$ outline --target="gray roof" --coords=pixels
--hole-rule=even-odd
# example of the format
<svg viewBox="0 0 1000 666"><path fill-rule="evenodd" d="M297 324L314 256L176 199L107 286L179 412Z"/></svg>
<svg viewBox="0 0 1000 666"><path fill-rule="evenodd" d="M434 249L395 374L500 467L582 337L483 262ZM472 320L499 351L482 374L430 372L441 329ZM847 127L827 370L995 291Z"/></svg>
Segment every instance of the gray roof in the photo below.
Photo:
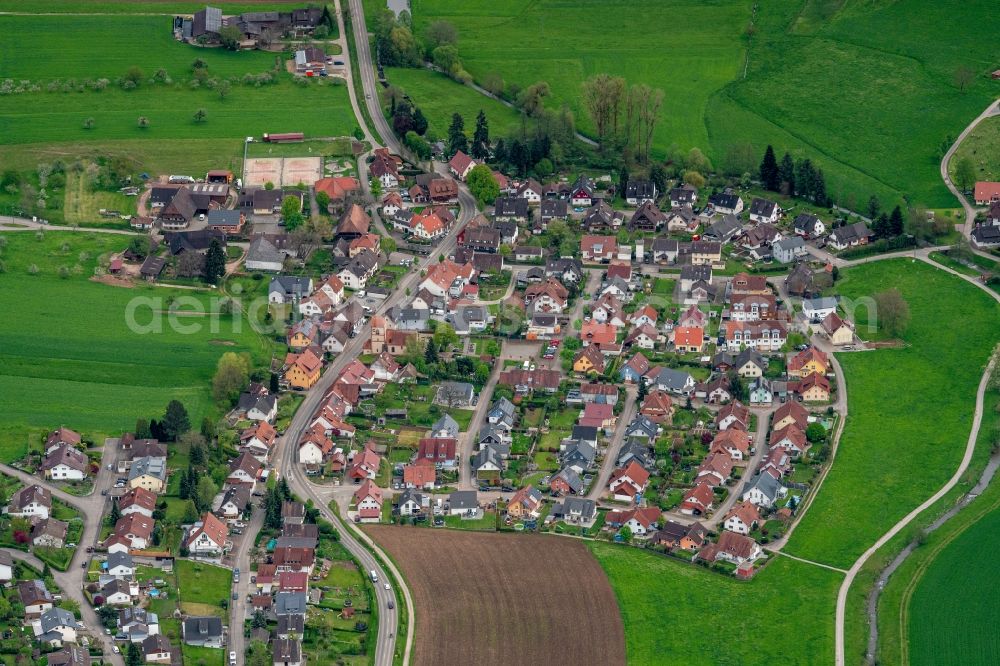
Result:
<svg viewBox="0 0 1000 666"><path fill-rule="evenodd" d="M208 212L207 221L207 225L216 225L237 226L240 224L241 212L237 210L227 210L213 209Z"/></svg>
<svg viewBox="0 0 1000 666"><path fill-rule="evenodd" d="M745 497L748 492L755 488L759 490L762 494L773 502L778 495L782 485L775 477L768 473L759 473L744 489L741 496Z"/></svg>
<svg viewBox="0 0 1000 666"><path fill-rule="evenodd" d="M460 428L457 422L449 414L445 414L432 425L431 430L434 434L440 431L446 432L445 437L457 437L460 431Z"/></svg>
<svg viewBox="0 0 1000 666"><path fill-rule="evenodd" d="M63 626L77 627L77 621L72 613L64 609L58 607L54 607L43 612L40 618L41 628L43 633L47 633L58 627Z"/></svg>
<svg viewBox="0 0 1000 666"><path fill-rule="evenodd" d="M671 368L663 367L654 379L655 384L665 386L669 389L682 390L691 378L689 373Z"/></svg>
<svg viewBox="0 0 1000 666"><path fill-rule="evenodd" d="M514 417L515 407L511 401L505 397L501 397L494 401L490 408L489 416L492 418L501 418L506 421L508 420L512 422Z"/></svg>
<svg viewBox="0 0 1000 666"><path fill-rule="evenodd" d="M466 491L454 491L449 497L449 504L452 509L467 509L478 508L478 496L476 491L472 490Z"/></svg>
<svg viewBox="0 0 1000 666"><path fill-rule="evenodd" d="M583 463L582 467L588 467L593 464L596 458L597 450L592 444L578 440L567 440L565 450L559 459L565 464L571 464L577 462Z"/></svg>
<svg viewBox="0 0 1000 666"><path fill-rule="evenodd" d="M147 456L133 461L129 471L129 480L134 479L147 474L162 480L166 480L166 459L161 457L151 457Z"/></svg>
<svg viewBox="0 0 1000 666"><path fill-rule="evenodd" d="M571 438L575 440L592 441L590 442L597 441L598 437L598 428L595 426L590 426L574 425L571 432Z"/></svg>
<svg viewBox="0 0 1000 666"><path fill-rule="evenodd" d="M711 225L711 227L705 232L705 237L721 240L728 240L741 230L742 226L737 218L732 215L726 214L719 220Z"/></svg>
<svg viewBox="0 0 1000 666"><path fill-rule="evenodd" d="M423 494L417 490L412 488L406 488L400 495L398 504L401 506L411 500L419 506L423 505Z"/></svg>
<svg viewBox="0 0 1000 666"><path fill-rule="evenodd" d="M486 465L491 464L502 470L503 468L502 458L498 449L490 444L481 449L474 457L472 463L473 470L478 471Z"/></svg>
<svg viewBox="0 0 1000 666"><path fill-rule="evenodd" d="M792 236L790 237L784 238L774 243L772 247L776 250L778 249L787 250L792 250L805 247L805 241L799 236Z"/></svg>
<svg viewBox="0 0 1000 666"><path fill-rule="evenodd" d="M751 203L750 212L751 215L771 216L777 207L777 203L761 198L754 198Z"/></svg>
<svg viewBox="0 0 1000 666"><path fill-rule="evenodd" d="M183 635L186 640L206 640L222 636L222 622L221 618L214 616L192 616L184 620L183 629Z"/></svg>
<svg viewBox="0 0 1000 666"><path fill-rule="evenodd" d="M133 559L128 553L118 552L110 553L107 558L107 564L109 569L119 566L125 566L133 569L135 566Z"/></svg>
<svg viewBox="0 0 1000 666"><path fill-rule="evenodd" d="M246 261L251 262L262 262L277 263L281 264L286 256L280 251L269 241L265 238L258 236L253 239L250 244L247 256Z"/></svg>
<svg viewBox="0 0 1000 666"><path fill-rule="evenodd" d="M695 281L702 280L706 281L711 280L712 274L712 270L711 266L705 265L692 265L684 265L681 270L681 280L691 280Z"/></svg>
<svg viewBox="0 0 1000 666"><path fill-rule="evenodd" d="M583 489L583 483L578 473L573 468L565 467L558 472L553 478L561 478L567 483L573 492L578 493Z"/></svg>
<svg viewBox="0 0 1000 666"><path fill-rule="evenodd" d="M625 436L640 435L647 436L654 439L658 431L658 425L647 417L642 415L637 415L627 426L625 432Z"/></svg>
<svg viewBox="0 0 1000 666"><path fill-rule="evenodd" d="M288 592L282 591L275 594L275 604L274 606L276 615L305 614L307 599L305 592Z"/></svg>
<svg viewBox="0 0 1000 666"><path fill-rule="evenodd" d="M821 297L817 298L809 298L803 299L803 308L807 307L812 310L827 309L831 308L836 309L838 304L838 299L834 297Z"/></svg>
<svg viewBox="0 0 1000 666"><path fill-rule="evenodd" d="M767 366L767 362L761 354L755 350L751 349L746 349L736 356L732 364L734 367L739 368L749 362L752 362L760 368L764 370Z"/></svg>
<svg viewBox="0 0 1000 666"><path fill-rule="evenodd" d="M553 510L554 517L562 517L570 515L579 515L586 522L592 519L596 514L596 504L593 500L577 497L566 497L561 503L556 505Z"/></svg>
<svg viewBox="0 0 1000 666"><path fill-rule="evenodd" d="M283 275L279 275L272 278L268 291L269 293L280 292L285 295L292 295L300 297L304 297L308 295L311 290L311 278L305 277Z"/></svg>
<svg viewBox="0 0 1000 666"><path fill-rule="evenodd" d="M634 459L645 468L653 462L650 454L649 439L635 439L629 438L620 451L616 461L616 466L621 467L626 465L629 461Z"/></svg>

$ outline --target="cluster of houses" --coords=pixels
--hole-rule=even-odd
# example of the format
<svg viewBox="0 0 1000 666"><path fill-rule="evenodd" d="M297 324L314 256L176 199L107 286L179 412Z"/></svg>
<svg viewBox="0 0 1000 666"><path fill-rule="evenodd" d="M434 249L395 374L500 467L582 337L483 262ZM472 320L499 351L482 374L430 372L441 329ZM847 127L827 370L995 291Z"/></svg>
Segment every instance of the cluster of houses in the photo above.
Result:
<svg viewBox="0 0 1000 666"><path fill-rule="evenodd" d="M978 249L983 249L1000 247L1000 182L979 181L975 185L973 197L976 205L986 208L983 221L977 224L971 232L971 243Z"/></svg>
<svg viewBox="0 0 1000 666"><path fill-rule="evenodd" d="M318 526L306 520L306 508L301 502L285 501L281 507L282 529L266 559L258 563L252 583L248 614L263 613L268 619L277 623L273 631L254 629L251 639L270 644L274 664L298 666L304 661L302 644L308 604L320 602L322 591L318 588L309 586L315 572L329 567L329 563L317 559L316 553L319 542ZM340 615L347 620L353 615L353 609L347 607Z"/></svg>
<svg viewBox="0 0 1000 666"><path fill-rule="evenodd" d="M195 44L217 44L221 41L219 32L225 27L234 27L238 33L240 48L250 49L268 45L281 37L300 38L310 36L325 20L323 7L314 5L284 11L268 11L246 12L236 15L223 15L222 9L208 6L192 15L174 16L172 28L175 39Z"/></svg>

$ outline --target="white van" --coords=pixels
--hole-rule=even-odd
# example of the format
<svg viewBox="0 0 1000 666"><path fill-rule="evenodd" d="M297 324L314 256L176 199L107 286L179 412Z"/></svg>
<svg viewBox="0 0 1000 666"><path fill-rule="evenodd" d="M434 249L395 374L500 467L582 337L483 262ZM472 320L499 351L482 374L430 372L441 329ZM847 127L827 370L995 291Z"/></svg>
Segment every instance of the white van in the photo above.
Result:
<svg viewBox="0 0 1000 666"><path fill-rule="evenodd" d="M376 571L371 569L370 574L370 578L373 583L377 583L378 581L378 575Z"/></svg>

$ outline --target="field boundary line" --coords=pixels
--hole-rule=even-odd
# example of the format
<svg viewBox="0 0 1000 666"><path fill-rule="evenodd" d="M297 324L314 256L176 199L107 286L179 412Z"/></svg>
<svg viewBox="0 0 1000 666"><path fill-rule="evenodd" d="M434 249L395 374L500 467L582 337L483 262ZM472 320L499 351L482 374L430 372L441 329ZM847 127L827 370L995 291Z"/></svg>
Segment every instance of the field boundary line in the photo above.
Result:
<svg viewBox="0 0 1000 666"><path fill-rule="evenodd" d="M777 555L783 556L793 560L830 570L847 575L848 571L834 566L792 555L779 550L765 549Z"/></svg>

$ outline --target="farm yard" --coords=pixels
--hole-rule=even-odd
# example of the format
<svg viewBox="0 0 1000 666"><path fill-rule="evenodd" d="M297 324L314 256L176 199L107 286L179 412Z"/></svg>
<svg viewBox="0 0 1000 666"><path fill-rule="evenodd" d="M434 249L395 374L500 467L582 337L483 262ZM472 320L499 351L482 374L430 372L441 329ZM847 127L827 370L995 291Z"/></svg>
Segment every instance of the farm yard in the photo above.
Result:
<svg viewBox="0 0 1000 666"><path fill-rule="evenodd" d="M1000 320L1000 308L989 296L958 278L923 264L900 259L855 267L844 271L837 287L840 293L851 298L874 295L889 283L898 288L910 306L911 320L903 337L906 347L859 354L839 354L848 387L849 414L834 463L822 488L785 548L792 555L846 568L891 525L939 488L952 474L962 455L972 422L975 394L984 365L996 340L996 322ZM866 312L858 312L859 330L864 330ZM961 320L962 327L942 326L941 322ZM879 498L893 497L891 504Z"/></svg>
<svg viewBox="0 0 1000 666"><path fill-rule="evenodd" d="M165 306L169 299L184 295L208 310L212 303L201 292L139 287L134 289L114 288L86 280L101 260L127 246L127 237L104 234L44 233L40 241L33 232L5 232L2 256L6 271L0 278L0 304L8 314L0 325L0 400L7 408L0 431L0 457L6 461L21 457L27 450L29 435L61 424L72 425L99 441L101 436L133 428L137 417L160 416L168 401L176 397L184 403L196 424L215 409L210 396L210 380L218 358L225 351L249 351L259 363L266 359L262 341L244 320L237 328L231 315L219 315L219 330L213 333L207 325L190 335L177 332L163 319L162 332L143 335L130 331L124 312L134 298L156 299ZM32 327L32 335L25 335L25 325ZM66 266L65 277L59 277L61 268ZM151 311L145 307L147 321Z"/></svg>
<svg viewBox="0 0 1000 666"><path fill-rule="evenodd" d="M639 3L626 12L609 11L599 3L513 2L501 6L481 0L457 4L440 0L417 0L412 7L415 33L420 36L433 21L446 20L457 26L462 64L478 82L494 73L522 87L544 80L552 90L549 109L569 104L582 131L593 130L580 102L579 85L587 77L602 71L665 90L666 96L654 140L654 155L661 157L675 149L702 148L716 165L737 173L755 170L765 144L811 159L826 171L828 192L843 205L861 206L871 193L892 202L907 194L914 202L936 208L955 204L938 177L939 147L960 132L995 96L995 84L982 75L1000 56L995 40L996 18L984 18L980 2L953 7L922 0L881 3L799 1L762 5L752 18L752 3L736 0L717 3ZM955 81L957 69L970 66L977 76L961 93ZM650 51L646 45L661 38L666 29L677 47ZM736 156L749 142L755 159L744 164ZM447 125L447 116L428 115L432 124ZM981 45L978 53L969 54L969 43ZM419 105L430 104L411 92ZM369 14L377 3L367 0Z"/></svg>
<svg viewBox="0 0 1000 666"><path fill-rule="evenodd" d="M387 551L403 572L414 600L417 625L413 659L415 665L450 663L583 663L624 664L626 659L622 624L612 590L596 561L581 541L563 538L380 526L364 528Z"/></svg>
<svg viewBox="0 0 1000 666"><path fill-rule="evenodd" d="M839 573L780 557L749 582L739 582L678 561L625 547L593 542L588 545L604 570L617 597L623 619L629 664L762 664L766 663L823 664L833 661L834 600L842 577ZM719 633L726 615L737 613L740 618L726 627L732 632L727 640L719 640Z"/></svg>

